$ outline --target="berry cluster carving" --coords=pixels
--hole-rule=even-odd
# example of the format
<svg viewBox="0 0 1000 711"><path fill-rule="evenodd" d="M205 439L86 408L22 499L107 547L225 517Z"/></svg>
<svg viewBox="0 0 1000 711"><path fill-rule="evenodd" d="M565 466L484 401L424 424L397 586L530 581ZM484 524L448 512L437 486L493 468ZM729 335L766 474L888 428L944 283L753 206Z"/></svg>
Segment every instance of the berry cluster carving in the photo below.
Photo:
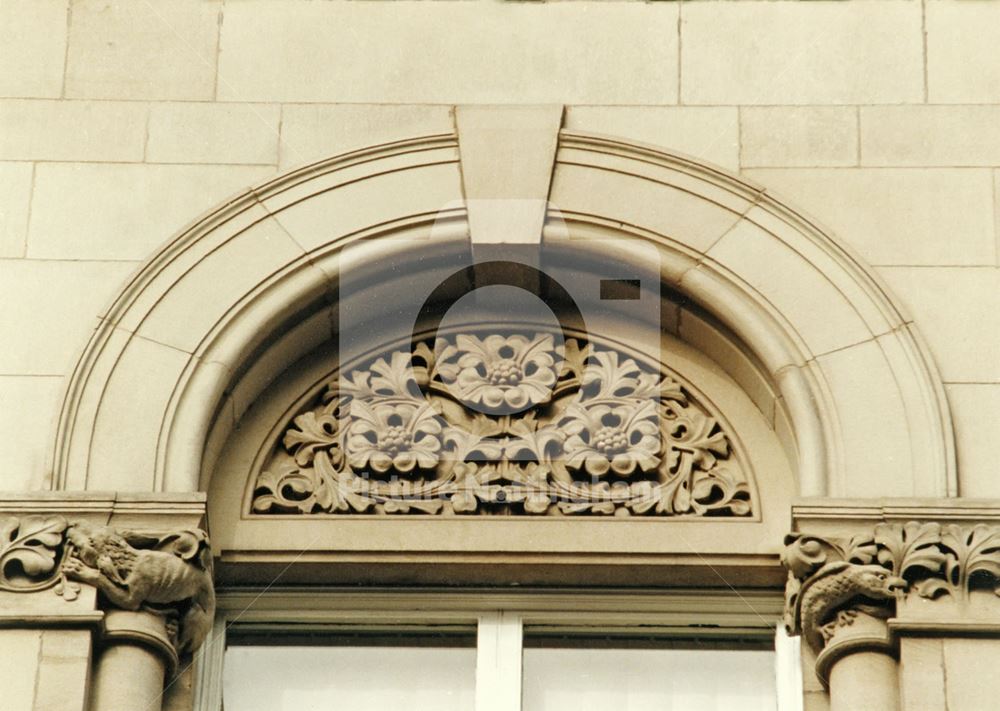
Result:
<svg viewBox="0 0 1000 711"><path fill-rule="evenodd" d="M486 336L460 335L392 353L332 379L311 407L291 418L254 482L249 505L253 514L393 514L750 516L752 512L751 484L720 422L672 375L656 372L622 353L571 339L557 347L551 334L494 334Z"/></svg>

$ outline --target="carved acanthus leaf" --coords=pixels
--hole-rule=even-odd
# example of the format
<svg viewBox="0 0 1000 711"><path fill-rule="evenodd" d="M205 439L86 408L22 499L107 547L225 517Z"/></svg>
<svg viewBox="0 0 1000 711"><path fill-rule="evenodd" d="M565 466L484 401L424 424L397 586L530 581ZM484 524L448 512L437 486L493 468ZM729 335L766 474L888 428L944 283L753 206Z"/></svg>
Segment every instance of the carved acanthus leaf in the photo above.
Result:
<svg viewBox="0 0 1000 711"><path fill-rule="evenodd" d="M867 613L885 616L892 614L896 597L912 594L928 599L949 596L960 602L968 600L975 590L984 588L1000 594L1000 528L983 525L969 527L931 522L910 522L903 524L878 524L870 535L841 539L794 533L787 537L781 561L788 571L785 604L785 623L790 633L803 634L818 653L824 644L821 628L835 620L850 620L852 615L838 616L840 611L861 609Z"/></svg>
<svg viewBox="0 0 1000 711"><path fill-rule="evenodd" d="M252 513L367 513L697 515L747 516L753 512L748 476L718 418L694 399L674 377L649 369L616 351L600 350L572 339L557 348L551 334L463 335L416 345L411 353L398 350L331 381L314 406L296 415L254 482Z"/></svg>
<svg viewBox="0 0 1000 711"><path fill-rule="evenodd" d="M17 591L34 589L49 585L60 554L67 523L61 516L27 516L22 518L8 517L0 520L0 589Z"/></svg>

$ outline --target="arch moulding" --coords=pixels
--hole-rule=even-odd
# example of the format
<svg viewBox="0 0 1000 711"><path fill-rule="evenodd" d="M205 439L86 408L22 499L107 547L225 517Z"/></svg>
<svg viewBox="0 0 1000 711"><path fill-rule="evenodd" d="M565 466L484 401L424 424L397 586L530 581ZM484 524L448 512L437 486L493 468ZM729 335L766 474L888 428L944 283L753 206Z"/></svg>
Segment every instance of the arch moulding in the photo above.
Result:
<svg viewBox="0 0 1000 711"><path fill-rule="evenodd" d="M572 248L593 261L643 259L612 248L620 236L656 250L661 283L673 310L663 329L717 361L748 394L787 449L801 496L956 496L951 422L939 377L918 333L881 282L850 249L763 187L682 155L624 140L561 130L558 109L457 108L455 132L377 145L312 164L247 190L195 221L153 255L107 308L75 368L60 414L53 464L55 488L139 491L206 491L220 451L255 399L292 364L330 342L339 327L334 316L342 275L372 274L376 283L389 263L400 273L440 268L457 252L487 252L503 241ZM495 209L495 199L517 209Z"/></svg>

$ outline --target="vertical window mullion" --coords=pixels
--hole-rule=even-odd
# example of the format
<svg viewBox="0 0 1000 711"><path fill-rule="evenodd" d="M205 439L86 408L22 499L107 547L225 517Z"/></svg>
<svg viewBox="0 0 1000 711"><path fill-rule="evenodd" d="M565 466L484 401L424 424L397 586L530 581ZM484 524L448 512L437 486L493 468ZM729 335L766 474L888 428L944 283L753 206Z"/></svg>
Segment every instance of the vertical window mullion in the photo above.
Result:
<svg viewBox="0 0 1000 711"><path fill-rule="evenodd" d="M791 637L787 635L783 626L779 623L776 628L775 641L775 662L777 705L778 711L803 711L803 683L802 679L800 637Z"/></svg>
<svg viewBox="0 0 1000 711"><path fill-rule="evenodd" d="M478 619L475 711L521 711L521 687L523 624L520 615L502 611L482 614Z"/></svg>
<svg viewBox="0 0 1000 711"><path fill-rule="evenodd" d="M222 680L227 624L224 616L220 614L215 617L212 632L196 654L194 701L194 711L220 711L222 707Z"/></svg>

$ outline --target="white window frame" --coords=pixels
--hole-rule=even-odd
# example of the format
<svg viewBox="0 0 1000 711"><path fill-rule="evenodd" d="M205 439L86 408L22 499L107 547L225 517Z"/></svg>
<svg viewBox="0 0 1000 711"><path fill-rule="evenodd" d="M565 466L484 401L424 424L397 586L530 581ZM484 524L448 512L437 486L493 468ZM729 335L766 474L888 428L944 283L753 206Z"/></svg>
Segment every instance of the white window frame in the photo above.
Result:
<svg viewBox="0 0 1000 711"><path fill-rule="evenodd" d="M671 637L733 638L775 635L777 711L802 711L802 680L798 639L786 637L779 623L783 598L774 592L681 590L642 592L527 591L523 592L358 590L273 590L261 591L219 591L218 610L212 633L196 656L194 711L217 711L221 710L223 661L229 627L236 625L248 630L295 627L310 632L321 630L407 628L415 630L452 626L475 627L477 641L475 711L521 711L523 631L527 627L543 627L548 631L603 633L634 630Z"/></svg>

